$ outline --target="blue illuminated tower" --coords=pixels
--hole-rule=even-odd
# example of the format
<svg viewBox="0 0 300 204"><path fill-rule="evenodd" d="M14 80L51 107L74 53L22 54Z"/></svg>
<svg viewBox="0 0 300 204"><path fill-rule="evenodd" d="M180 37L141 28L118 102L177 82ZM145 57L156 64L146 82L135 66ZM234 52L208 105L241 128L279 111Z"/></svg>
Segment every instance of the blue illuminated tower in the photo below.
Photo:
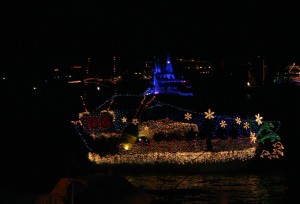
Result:
<svg viewBox="0 0 300 204"><path fill-rule="evenodd" d="M171 61L170 56L168 53L167 56L165 71L165 78L169 79L172 80L170 79L175 79L174 72L173 74L173 69Z"/></svg>
<svg viewBox="0 0 300 204"><path fill-rule="evenodd" d="M154 75L162 72L159 61L158 59L154 58Z"/></svg>
<svg viewBox="0 0 300 204"><path fill-rule="evenodd" d="M152 83L153 85L154 93L158 93L159 91L159 85L157 79L161 73L162 72L159 61L158 59L154 58L154 67L155 65L154 70Z"/></svg>
<svg viewBox="0 0 300 204"><path fill-rule="evenodd" d="M182 79L179 80L175 79L175 77L171 61L170 55L168 53L167 55L166 63L165 67L161 68L159 61L155 58L154 59L154 68L152 81L150 87L147 89L146 94L176 94L184 96L192 96L193 94L191 91L191 87L187 81Z"/></svg>

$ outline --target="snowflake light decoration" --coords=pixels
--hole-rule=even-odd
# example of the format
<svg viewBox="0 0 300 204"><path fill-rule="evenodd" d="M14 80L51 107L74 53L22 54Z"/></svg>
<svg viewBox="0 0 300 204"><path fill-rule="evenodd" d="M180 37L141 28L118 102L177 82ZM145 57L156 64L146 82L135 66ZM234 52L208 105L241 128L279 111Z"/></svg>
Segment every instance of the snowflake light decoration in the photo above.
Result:
<svg viewBox="0 0 300 204"><path fill-rule="evenodd" d="M238 117L236 117L235 120L238 125L242 124L241 123L241 119Z"/></svg>
<svg viewBox="0 0 300 204"><path fill-rule="evenodd" d="M248 129L250 128L250 124L247 122L245 122L243 127L247 130Z"/></svg>
<svg viewBox="0 0 300 204"><path fill-rule="evenodd" d="M186 120L188 120L192 119L192 114L188 113L187 113L184 115Z"/></svg>
<svg viewBox="0 0 300 204"><path fill-rule="evenodd" d="M205 113L205 118L210 119L214 118L214 112L211 111L211 109L208 109L208 111L203 113Z"/></svg>
<svg viewBox="0 0 300 204"><path fill-rule="evenodd" d="M256 143L257 138L255 133L254 132L250 132L250 142L252 143Z"/></svg>
<svg viewBox="0 0 300 204"><path fill-rule="evenodd" d="M225 128L227 125L225 120L221 120L220 125L222 128Z"/></svg>
<svg viewBox="0 0 300 204"><path fill-rule="evenodd" d="M262 121L263 117L261 117L259 113L256 115L255 114L256 120L255 120L258 124L258 125L262 124Z"/></svg>

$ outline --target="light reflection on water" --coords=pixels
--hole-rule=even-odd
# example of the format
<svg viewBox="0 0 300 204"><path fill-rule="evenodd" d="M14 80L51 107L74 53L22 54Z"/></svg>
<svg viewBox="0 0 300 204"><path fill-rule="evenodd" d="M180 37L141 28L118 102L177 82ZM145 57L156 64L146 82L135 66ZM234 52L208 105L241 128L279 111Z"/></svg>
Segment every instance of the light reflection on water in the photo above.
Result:
<svg viewBox="0 0 300 204"><path fill-rule="evenodd" d="M252 173L214 173L210 174L206 173L207 174L182 175L171 175L173 176L165 175L148 174L140 175L126 175L126 178L137 187L143 186L146 189L156 190L160 189L164 190L169 189L174 189L177 184L178 193L168 194L161 194L161 197L170 201L179 201L182 203L196 204L197 203L205 204L212 203L216 203L222 193L224 193L230 203L288 203L288 194L287 192L288 188L287 175L283 173L262 173L258 174Z"/></svg>

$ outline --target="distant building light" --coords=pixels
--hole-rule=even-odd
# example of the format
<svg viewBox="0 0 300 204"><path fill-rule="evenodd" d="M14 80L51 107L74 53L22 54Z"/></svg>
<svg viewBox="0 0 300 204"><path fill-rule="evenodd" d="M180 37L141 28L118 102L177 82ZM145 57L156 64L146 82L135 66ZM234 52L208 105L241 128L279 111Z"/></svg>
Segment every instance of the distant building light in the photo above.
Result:
<svg viewBox="0 0 300 204"><path fill-rule="evenodd" d="M81 66L71 66L71 68L75 69L79 69L83 67Z"/></svg>
<svg viewBox="0 0 300 204"><path fill-rule="evenodd" d="M68 83L73 84L77 83L81 83L81 80L75 80L73 81L68 81Z"/></svg>

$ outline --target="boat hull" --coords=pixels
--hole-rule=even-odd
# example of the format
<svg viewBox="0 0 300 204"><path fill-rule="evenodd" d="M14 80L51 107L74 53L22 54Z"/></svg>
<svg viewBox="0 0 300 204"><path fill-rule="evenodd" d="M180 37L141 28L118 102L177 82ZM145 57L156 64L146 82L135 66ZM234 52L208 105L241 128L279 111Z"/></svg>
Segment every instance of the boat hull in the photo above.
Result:
<svg viewBox="0 0 300 204"><path fill-rule="evenodd" d="M117 164L111 165L107 164L101 165L95 165L94 168L95 171L105 172L126 173L134 174L149 173L158 173L162 174L164 173L168 174L173 173L171 174L182 173L212 173L232 171L238 171L246 169L250 164L252 160L241 161L243 160L231 160L233 161L219 162L196 163L178 164L163 163L151 164L142 164L144 165L136 164Z"/></svg>

